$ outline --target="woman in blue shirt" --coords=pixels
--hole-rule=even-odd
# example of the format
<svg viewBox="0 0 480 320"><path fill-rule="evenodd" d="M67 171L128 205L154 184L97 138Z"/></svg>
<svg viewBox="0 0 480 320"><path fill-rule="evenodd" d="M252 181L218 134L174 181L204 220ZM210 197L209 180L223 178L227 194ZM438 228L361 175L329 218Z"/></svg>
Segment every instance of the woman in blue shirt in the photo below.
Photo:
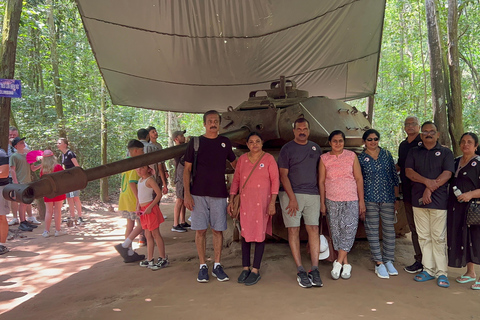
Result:
<svg viewBox="0 0 480 320"><path fill-rule="evenodd" d="M373 129L369 129L363 135L363 141L365 145L364 151L358 156L362 171L364 183L364 189L366 208L365 222L364 224L372 255L376 264L375 272L379 278L389 278L390 275L398 275L398 272L393 265L395 246L395 231L394 227L395 213L398 207L398 187L399 183L394 161L392 155L386 150L379 147L380 133ZM379 223L380 217L382 221L383 250L380 249L379 232Z"/></svg>

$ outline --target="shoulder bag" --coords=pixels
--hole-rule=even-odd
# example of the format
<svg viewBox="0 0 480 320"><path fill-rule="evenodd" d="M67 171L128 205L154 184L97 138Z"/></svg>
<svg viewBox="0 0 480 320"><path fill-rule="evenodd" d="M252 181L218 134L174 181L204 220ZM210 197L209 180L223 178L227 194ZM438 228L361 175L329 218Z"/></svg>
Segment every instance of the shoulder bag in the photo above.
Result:
<svg viewBox="0 0 480 320"><path fill-rule="evenodd" d="M253 167L253 168L249 175L245 181L242 187L239 191L234 197L232 203L232 215L231 215L234 220L239 220L240 208L240 200L241 194L245 186L251 175L252 175L258 164L263 157L265 153L265 151L260 157Z"/></svg>

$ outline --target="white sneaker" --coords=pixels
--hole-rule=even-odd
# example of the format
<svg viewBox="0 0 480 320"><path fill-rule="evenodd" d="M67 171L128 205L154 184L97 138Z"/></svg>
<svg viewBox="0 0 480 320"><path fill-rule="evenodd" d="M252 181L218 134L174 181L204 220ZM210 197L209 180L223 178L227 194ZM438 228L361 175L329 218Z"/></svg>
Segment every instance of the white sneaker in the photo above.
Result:
<svg viewBox="0 0 480 320"><path fill-rule="evenodd" d="M336 259L333 263L333 268L331 272L331 276L334 280L338 280L340 276L340 273L342 268L342 264L338 263Z"/></svg>
<svg viewBox="0 0 480 320"><path fill-rule="evenodd" d="M27 221L32 223L35 224L39 225L42 223L36 219L37 218L33 216L31 217L27 217L26 221L27 219Z"/></svg>
<svg viewBox="0 0 480 320"><path fill-rule="evenodd" d="M66 232L62 230L58 231L55 231L55 237L61 236L66 234Z"/></svg>
<svg viewBox="0 0 480 320"><path fill-rule="evenodd" d="M351 277L351 273L352 267L350 264L344 264L343 267L342 274L341 272L341 277L344 279L349 279Z"/></svg>
<svg viewBox="0 0 480 320"><path fill-rule="evenodd" d="M10 226L14 225L18 225L19 224L19 220L16 218L14 218L8 222L9 227Z"/></svg>
<svg viewBox="0 0 480 320"><path fill-rule="evenodd" d="M42 234L42 235L44 238L48 238L50 236L49 231L45 230Z"/></svg>

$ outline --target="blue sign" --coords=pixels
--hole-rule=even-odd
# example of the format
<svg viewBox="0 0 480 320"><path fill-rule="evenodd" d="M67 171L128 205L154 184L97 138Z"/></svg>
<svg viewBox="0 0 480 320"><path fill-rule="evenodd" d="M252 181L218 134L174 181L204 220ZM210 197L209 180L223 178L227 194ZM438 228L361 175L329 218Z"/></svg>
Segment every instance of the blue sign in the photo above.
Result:
<svg viewBox="0 0 480 320"><path fill-rule="evenodd" d="M21 98L21 81L19 80L7 79L0 79L0 97L19 98Z"/></svg>

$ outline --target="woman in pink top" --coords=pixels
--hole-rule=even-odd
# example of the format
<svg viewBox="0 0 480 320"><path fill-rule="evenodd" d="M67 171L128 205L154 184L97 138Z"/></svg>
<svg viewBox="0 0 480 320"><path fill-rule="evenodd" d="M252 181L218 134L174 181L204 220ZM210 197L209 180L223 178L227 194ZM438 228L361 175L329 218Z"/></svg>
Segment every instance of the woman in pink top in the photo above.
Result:
<svg viewBox="0 0 480 320"><path fill-rule="evenodd" d="M230 191L230 203L227 210L231 216L233 207L231 205L234 195L238 193L248 178L247 182L241 193L240 217L242 242L242 258L243 270L237 281L246 285L254 285L260 278L259 270L265 246L265 234L272 235L272 222L271 218L275 213L275 203L279 189L279 173L277 164L273 156L267 153L262 150L263 143L261 138L258 133L252 132L247 139L247 146L251 152L246 153L239 157ZM253 267L250 272L250 253L251 243L255 243L255 252L254 256Z"/></svg>
<svg viewBox="0 0 480 320"><path fill-rule="evenodd" d="M352 266L348 262L347 255L353 245L358 225L358 221L359 215L363 220L366 210L364 199L363 180L361 169L358 159L354 152L344 149L345 134L339 130L334 130L329 137L329 143L332 149L331 151L323 154L319 165L319 186L321 198L321 213L324 215L328 214L331 233L334 249L338 251L338 258L334 261L331 273L332 278L336 280L341 276L344 279L350 279Z"/></svg>

